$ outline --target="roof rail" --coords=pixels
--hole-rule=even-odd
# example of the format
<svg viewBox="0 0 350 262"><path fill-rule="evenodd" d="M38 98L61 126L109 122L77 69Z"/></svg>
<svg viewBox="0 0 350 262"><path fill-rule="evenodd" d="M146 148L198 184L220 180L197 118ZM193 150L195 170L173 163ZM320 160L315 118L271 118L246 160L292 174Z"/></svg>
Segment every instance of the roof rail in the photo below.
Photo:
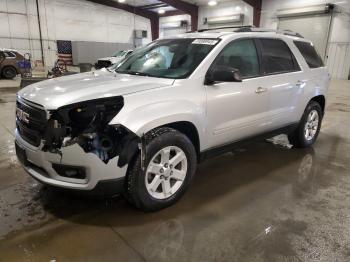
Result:
<svg viewBox="0 0 350 262"><path fill-rule="evenodd" d="M289 30L280 30L282 31L278 31L276 32L281 33L285 35L295 36L300 38L304 38L302 35L296 32Z"/></svg>
<svg viewBox="0 0 350 262"><path fill-rule="evenodd" d="M233 29L232 32L274 32L278 34L282 34L286 35L295 36L300 38L304 38L302 35L296 32L294 32L290 30L277 30L261 28L258 28L254 26L250 25L245 25L247 26L233 26L217 27L213 28L201 29L197 30L197 32L202 32L218 30L225 29ZM189 33L193 31L188 32Z"/></svg>
<svg viewBox="0 0 350 262"><path fill-rule="evenodd" d="M301 38L304 38L301 34L294 32L290 30L274 30L272 29L256 28L243 27L235 30L234 32L275 32L275 33L287 35L294 36Z"/></svg>
<svg viewBox="0 0 350 262"><path fill-rule="evenodd" d="M212 28L198 29L197 32L202 32L211 31L223 29L239 29L248 28L246 29L254 28L254 26L248 25L246 26L232 26L218 27Z"/></svg>

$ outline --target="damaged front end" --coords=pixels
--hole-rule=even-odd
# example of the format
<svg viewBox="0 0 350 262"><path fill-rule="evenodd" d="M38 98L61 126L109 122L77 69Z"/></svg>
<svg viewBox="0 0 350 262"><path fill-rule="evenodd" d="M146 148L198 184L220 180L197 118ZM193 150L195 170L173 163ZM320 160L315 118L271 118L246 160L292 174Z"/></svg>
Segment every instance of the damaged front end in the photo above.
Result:
<svg viewBox="0 0 350 262"><path fill-rule="evenodd" d="M138 146L140 138L123 126L119 125L109 125L109 123L118 113L124 105L124 101L122 96L117 96L86 101L65 106L49 112L49 118L44 137L44 145L42 150L48 152L61 154L61 148L69 146L77 143L86 153L92 153L99 157L106 165L114 156L119 156L118 161L118 166L122 167L130 162L131 158L135 155L138 150Z"/></svg>

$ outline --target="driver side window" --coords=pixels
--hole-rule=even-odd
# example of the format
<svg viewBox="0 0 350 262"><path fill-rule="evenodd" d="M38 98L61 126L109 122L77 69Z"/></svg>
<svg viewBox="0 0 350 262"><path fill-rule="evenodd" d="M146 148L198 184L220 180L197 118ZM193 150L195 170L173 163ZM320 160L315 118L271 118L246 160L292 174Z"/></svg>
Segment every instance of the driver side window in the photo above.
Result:
<svg viewBox="0 0 350 262"><path fill-rule="evenodd" d="M254 41L251 39L244 39L242 40L234 41L228 44L218 56L215 62L215 66L221 66L234 68L239 70L242 78L246 78L255 77L260 75L259 61L257 52Z"/></svg>

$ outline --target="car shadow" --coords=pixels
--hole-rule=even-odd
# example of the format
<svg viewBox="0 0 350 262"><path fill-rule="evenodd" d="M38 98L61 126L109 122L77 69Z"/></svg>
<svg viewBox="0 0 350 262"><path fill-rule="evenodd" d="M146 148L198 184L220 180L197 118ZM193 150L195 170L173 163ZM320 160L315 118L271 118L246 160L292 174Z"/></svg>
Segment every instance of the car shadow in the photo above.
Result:
<svg viewBox="0 0 350 262"><path fill-rule="evenodd" d="M317 190L318 185L313 185L321 182L314 177L323 173L317 170L317 158L313 148L303 149L291 149L283 144L268 142L262 142L238 149L232 152L209 160L199 165L196 175L189 189L182 199L174 205L166 209L152 213L144 213L129 205L123 197L119 196L98 197L72 193L47 187L43 187L38 193L37 198L41 203L44 209L55 217L83 224L92 224L100 226L132 226L153 221L170 219L185 213L192 213L211 203L216 202L220 205L220 200L227 195L239 190L239 188L265 180L272 181L276 184L275 190L286 185L292 185L295 194L301 196L310 190ZM232 199L228 208L234 208L238 209L248 205L251 198ZM268 193L271 188L265 189L261 187L254 194L261 196Z"/></svg>

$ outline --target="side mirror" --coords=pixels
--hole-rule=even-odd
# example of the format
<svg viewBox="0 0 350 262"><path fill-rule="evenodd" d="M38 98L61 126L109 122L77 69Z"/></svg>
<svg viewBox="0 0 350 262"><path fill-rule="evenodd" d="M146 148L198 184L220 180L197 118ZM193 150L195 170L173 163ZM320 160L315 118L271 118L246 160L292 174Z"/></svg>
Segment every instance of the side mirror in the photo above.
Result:
<svg viewBox="0 0 350 262"><path fill-rule="evenodd" d="M208 72L205 78L205 84L207 85L211 85L215 83L216 82L242 82L241 76L239 70L234 68L222 66L218 66L208 71Z"/></svg>

